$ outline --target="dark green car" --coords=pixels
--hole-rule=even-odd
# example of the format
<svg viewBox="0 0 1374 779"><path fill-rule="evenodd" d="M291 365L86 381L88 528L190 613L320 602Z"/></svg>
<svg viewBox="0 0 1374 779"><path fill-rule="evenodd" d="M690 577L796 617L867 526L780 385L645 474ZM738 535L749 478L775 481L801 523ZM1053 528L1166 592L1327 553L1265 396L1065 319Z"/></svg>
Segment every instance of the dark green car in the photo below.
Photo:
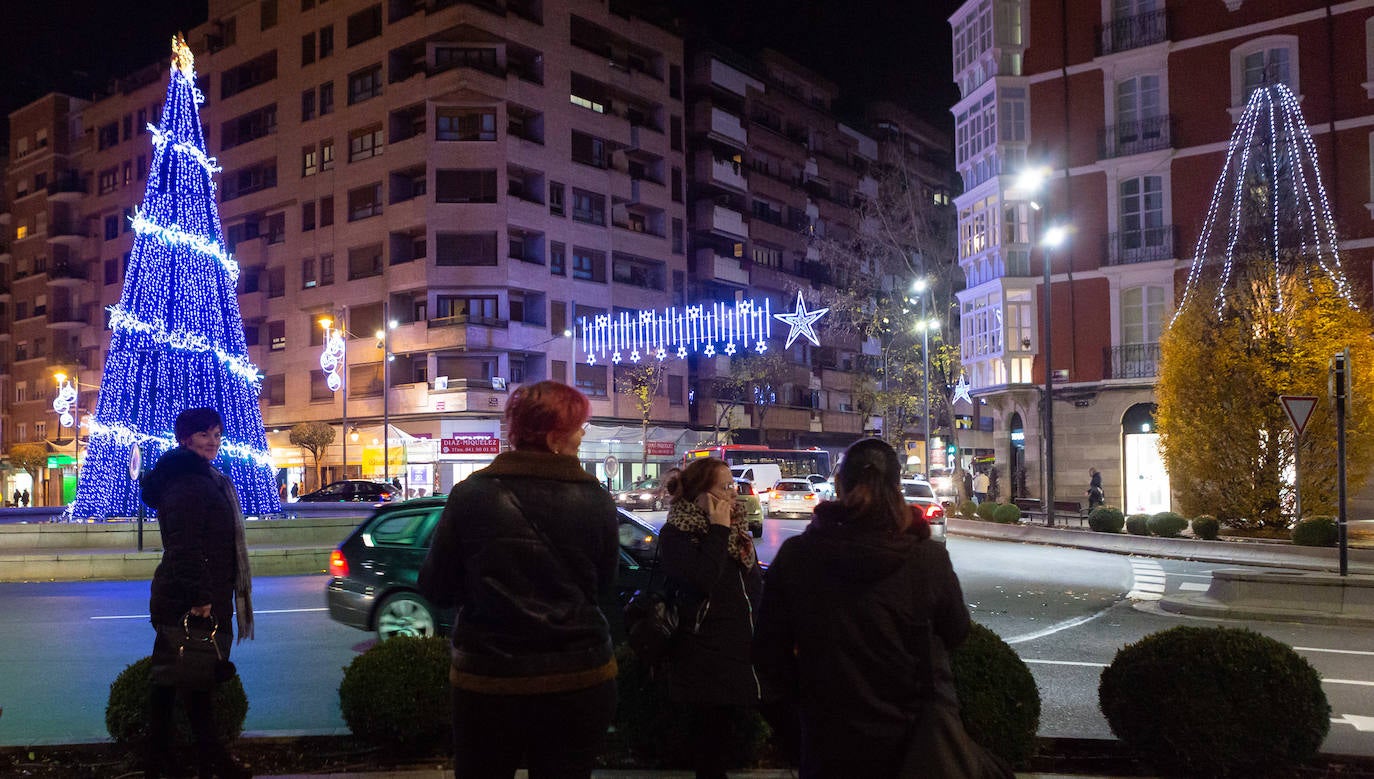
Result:
<svg viewBox="0 0 1374 779"><path fill-rule="evenodd" d="M375 631L382 641L396 635L426 636L446 634L454 616L451 611L434 608L418 591L416 581L447 498L439 496L411 500L378 508L331 554L326 599L331 619L365 631ZM614 601L600 604L616 638L623 636L623 605L634 592L646 586L658 542L657 530L628 511L618 508L620 561Z"/></svg>

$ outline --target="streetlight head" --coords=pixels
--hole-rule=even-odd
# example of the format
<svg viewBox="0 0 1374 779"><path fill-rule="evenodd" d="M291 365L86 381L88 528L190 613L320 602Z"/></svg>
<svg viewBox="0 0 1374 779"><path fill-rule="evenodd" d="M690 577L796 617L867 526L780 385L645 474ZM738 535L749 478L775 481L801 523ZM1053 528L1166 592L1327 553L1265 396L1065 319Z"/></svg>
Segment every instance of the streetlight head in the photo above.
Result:
<svg viewBox="0 0 1374 779"><path fill-rule="evenodd" d="M396 329L399 325L398 321L393 319L389 321L388 326L389 329Z"/></svg>
<svg viewBox="0 0 1374 779"><path fill-rule="evenodd" d="M1048 248L1056 248L1064 243L1068 236L1068 228L1062 225L1054 225L1046 230L1042 238L1042 245Z"/></svg>
<svg viewBox="0 0 1374 779"><path fill-rule="evenodd" d="M1048 179L1051 172L1048 166L1034 166L1021 170L1016 179L1015 186L1019 193L1024 197L1037 193Z"/></svg>
<svg viewBox="0 0 1374 779"><path fill-rule="evenodd" d="M379 342L383 341L385 337L385 331L380 329L376 331L375 336Z"/></svg>
<svg viewBox="0 0 1374 779"><path fill-rule="evenodd" d="M58 385L60 385L66 381L67 376L64 372L58 371L54 373L54 378Z"/></svg>
<svg viewBox="0 0 1374 779"><path fill-rule="evenodd" d="M570 337L573 335L573 331L570 329L564 329L563 333L561 334L565 337Z"/></svg>
<svg viewBox="0 0 1374 779"><path fill-rule="evenodd" d="M332 319L328 317L321 317L318 321L323 329L328 330L332 327Z"/></svg>
<svg viewBox="0 0 1374 779"><path fill-rule="evenodd" d="M928 288L928 281L924 278L918 278L912 283L912 291L918 294L922 293Z"/></svg>

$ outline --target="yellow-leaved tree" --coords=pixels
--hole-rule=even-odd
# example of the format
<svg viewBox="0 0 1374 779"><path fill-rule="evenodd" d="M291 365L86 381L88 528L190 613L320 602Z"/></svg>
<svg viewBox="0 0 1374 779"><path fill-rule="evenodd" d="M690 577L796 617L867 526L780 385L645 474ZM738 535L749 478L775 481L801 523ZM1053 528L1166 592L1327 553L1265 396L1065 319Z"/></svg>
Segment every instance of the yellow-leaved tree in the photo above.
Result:
<svg viewBox="0 0 1374 779"><path fill-rule="evenodd" d="M1217 297L1217 279L1200 279L1199 294L1190 296L1162 337L1156 420L1171 484L1184 515L1213 514L1230 526L1242 528L1286 528L1296 520L1291 492L1295 454L1293 429L1280 403L1279 395L1311 395L1319 398L1300 440L1297 472L1303 515L1335 513L1337 493L1336 414L1327 391L1329 360L1342 349L1351 349L1353 391L1347 407L1347 486L1352 494L1365 484L1374 456L1374 322L1340 295L1322 269L1302 262L1275 263L1251 254L1251 262L1239 261L1223 298Z"/></svg>

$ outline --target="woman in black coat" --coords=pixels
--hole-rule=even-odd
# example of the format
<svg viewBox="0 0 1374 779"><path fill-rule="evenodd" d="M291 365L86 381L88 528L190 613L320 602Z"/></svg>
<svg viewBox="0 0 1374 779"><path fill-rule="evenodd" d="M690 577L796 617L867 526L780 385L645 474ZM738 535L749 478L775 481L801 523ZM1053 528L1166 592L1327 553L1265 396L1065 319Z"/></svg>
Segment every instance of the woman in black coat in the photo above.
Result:
<svg viewBox="0 0 1374 779"><path fill-rule="evenodd" d="M234 615L238 617L238 639L253 638L251 579L240 506L234 484L210 464L219 452L222 436L222 419L214 408L194 408L179 414L173 427L179 446L165 453L142 481L142 500L156 511L164 551L151 583L150 612L152 625L180 629L184 619L213 619L217 625L216 639L222 660L229 660ZM148 753L145 777L174 773L168 764L172 748L172 718L177 690L169 672L176 659L176 649L160 629L156 637L152 655ZM251 771L237 761L216 736L213 707L214 689L182 690L196 743L199 777L229 779L251 776Z"/></svg>
<svg viewBox="0 0 1374 779"><path fill-rule="evenodd" d="M874 779L901 776L914 725L937 706L958 706L947 654L966 637L971 621L945 546L930 540L930 527L905 504L900 487L900 465L894 449L878 439L866 439L849 447L836 478L838 500L821 503L806 531L782 544L766 576L753 652L769 703L800 715L801 777L864 777ZM778 722L775 727L786 732L790 723Z"/></svg>
<svg viewBox="0 0 1374 779"><path fill-rule="evenodd" d="M613 499L576 457L591 408L588 399L574 388L551 380L522 386L511 395L505 413L509 440L515 450L500 453L489 466L472 474L452 490L417 582L423 595L437 606L455 608L450 669L455 775L461 778L513 777L524 760L532 779L590 777L615 710L617 671L608 624L598 604L612 590L619 560L618 521Z"/></svg>
<svg viewBox="0 0 1374 779"><path fill-rule="evenodd" d="M697 779L722 779L726 776L723 743L729 738L730 708L752 706L759 702L760 688L749 657L753 633L753 609L761 581L755 552L742 507L736 499L734 480L728 465L718 458L695 460L667 485L672 501L660 538L661 562L670 590L674 590L681 624L668 666L670 700L689 707L692 749Z"/></svg>

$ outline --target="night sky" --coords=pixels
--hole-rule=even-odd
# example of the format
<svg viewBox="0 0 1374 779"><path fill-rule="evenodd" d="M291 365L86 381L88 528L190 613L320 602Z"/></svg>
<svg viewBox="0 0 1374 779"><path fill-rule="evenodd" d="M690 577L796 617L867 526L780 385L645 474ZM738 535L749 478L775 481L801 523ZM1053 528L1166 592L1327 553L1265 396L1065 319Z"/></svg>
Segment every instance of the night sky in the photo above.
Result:
<svg viewBox="0 0 1374 779"><path fill-rule="evenodd" d="M958 96L951 82L949 15L960 4L959 0L672 0L695 22L726 44L748 53L760 46L774 47L837 82L846 96L840 110L853 109L867 99L892 98L949 127L948 108ZM9 112L49 92L65 90L82 97L112 78L167 57L170 35L205 21L208 0L13 0L6 4L6 31L0 38L0 111Z"/></svg>

